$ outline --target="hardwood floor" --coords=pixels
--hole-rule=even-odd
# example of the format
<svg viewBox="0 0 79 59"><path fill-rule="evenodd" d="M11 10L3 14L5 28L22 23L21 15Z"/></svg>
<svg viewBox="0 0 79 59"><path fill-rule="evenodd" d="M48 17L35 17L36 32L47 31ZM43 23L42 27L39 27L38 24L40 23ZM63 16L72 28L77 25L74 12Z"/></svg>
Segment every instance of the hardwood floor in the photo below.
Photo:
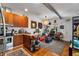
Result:
<svg viewBox="0 0 79 59"><path fill-rule="evenodd" d="M77 49L73 49L72 54L74 56L79 56L79 50Z"/></svg>
<svg viewBox="0 0 79 59"><path fill-rule="evenodd" d="M64 46L63 53L59 55L63 56L69 56L69 48L70 44L65 43L65 48Z"/></svg>
<svg viewBox="0 0 79 59"><path fill-rule="evenodd" d="M51 51L47 48L41 48L37 51L35 52L31 52L26 48L22 45L19 46L14 48L11 50L9 51L13 51L17 49L21 48L25 49L25 53L27 53L27 52L32 56L68 56L69 54L69 44L65 44L63 51L60 55L56 54L57 53L49 52Z"/></svg>
<svg viewBox="0 0 79 59"><path fill-rule="evenodd" d="M25 50L29 52L32 56L69 56L69 44L66 43L64 47L63 52L60 54L59 55L53 52L49 52L51 51L47 48L41 48L37 51L32 53L32 51L31 53L28 49L24 47Z"/></svg>
<svg viewBox="0 0 79 59"><path fill-rule="evenodd" d="M27 48L23 47L30 55L31 53L31 56L59 56L57 54L53 53L50 52L49 49L41 48L37 51L35 52L30 52Z"/></svg>
<svg viewBox="0 0 79 59"><path fill-rule="evenodd" d="M42 48L40 48L40 50L34 53L33 52L33 56L59 56L57 54L53 53L51 53L48 49Z"/></svg>

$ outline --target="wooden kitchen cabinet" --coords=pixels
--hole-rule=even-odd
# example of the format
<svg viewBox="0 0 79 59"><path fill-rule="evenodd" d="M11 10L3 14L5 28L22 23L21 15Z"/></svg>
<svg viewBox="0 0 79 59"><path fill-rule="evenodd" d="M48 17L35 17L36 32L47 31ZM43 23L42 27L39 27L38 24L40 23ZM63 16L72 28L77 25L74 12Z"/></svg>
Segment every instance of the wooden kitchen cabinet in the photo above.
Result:
<svg viewBox="0 0 79 59"><path fill-rule="evenodd" d="M31 36L25 35L23 35L23 39L24 37L23 41L24 47L30 50L31 52L31 39L32 41Z"/></svg>
<svg viewBox="0 0 79 59"><path fill-rule="evenodd" d="M19 27L19 16L15 14L14 13L14 18L13 23L14 27Z"/></svg>
<svg viewBox="0 0 79 59"><path fill-rule="evenodd" d="M17 27L23 27L23 23L24 25L23 21L24 23L23 16L18 16L17 19L18 17L17 25L18 23Z"/></svg>
<svg viewBox="0 0 79 59"><path fill-rule="evenodd" d="M0 45L4 44L3 43L3 39L0 39Z"/></svg>
<svg viewBox="0 0 79 59"><path fill-rule="evenodd" d="M29 17L25 16L23 17L24 21L23 24L24 22L23 27L28 27L28 18Z"/></svg>
<svg viewBox="0 0 79 59"><path fill-rule="evenodd" d="M4 11L5 23L8 24L13 25L13 14L9 12L6 12Z"/></svg>
<svg viewBox="0 0 79 59"><path fill-rule="evenodd" d="M28 18L24 16L18 16L18 26L21 27L28 27Z"/></svg>
<svg viewBox="0 0 79 59"><path fill-rule="evenodd" d="M16 27L28 27L28 17L26 16L22 16L18 15L8 12L4 11L5 23L7 24L14 25Z"/></svg>
<svg viewBox="0 0 79 59"><path fill-rule="evenodd" d="M32 39L31 36L27 35L15 35L13 38L13 46L16 47L14 46L18 46L22 44L23 44L25 48L29 49L31 52L31 46L32 42L31 44Z"/></svg>
<svg viewBox="0 0 79 59"><path fill-rule="evenodd" d="M13 38L13 44L14 48L15 46L19 46L19 45L23 44L23 35L15 35Z"/></svg>
<svg viewBox="0 0 79 59"><path fill-rule="evenodd" d="M14 15L14 26L17 27L28 27L28 18L24 16Z"/></svg>

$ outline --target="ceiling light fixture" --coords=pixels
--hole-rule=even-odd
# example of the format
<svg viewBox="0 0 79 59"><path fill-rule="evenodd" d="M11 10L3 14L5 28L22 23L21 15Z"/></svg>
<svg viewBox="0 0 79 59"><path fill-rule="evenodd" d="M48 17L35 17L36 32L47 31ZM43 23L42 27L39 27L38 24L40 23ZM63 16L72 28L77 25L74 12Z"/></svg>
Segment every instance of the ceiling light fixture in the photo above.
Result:
<svg viewBox="0 0 79 59"><path fill-rule="evenodd" d="M25 11L28 11L28 9L25 9Z"/></svg>
<svg viewBox="0 0 79 59"><path fill-rule="evenodd" d="M43 24L46 25L50 24L49 23L48 18L47 20L47 16L46 15L44 21L43 19Z"/></svg>

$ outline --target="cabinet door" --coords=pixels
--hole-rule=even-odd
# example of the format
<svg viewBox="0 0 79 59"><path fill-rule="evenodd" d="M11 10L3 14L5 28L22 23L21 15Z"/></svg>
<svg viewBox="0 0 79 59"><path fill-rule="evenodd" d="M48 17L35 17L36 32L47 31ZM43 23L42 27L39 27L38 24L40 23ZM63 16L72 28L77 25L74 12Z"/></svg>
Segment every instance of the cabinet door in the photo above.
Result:
<svg viewBox="0 0 79 59"><path fill-rule="evenodd" d="M16 28L17 27L19 26L19 16L15 14L14 13L14 17L13 20L14 18L13 23Z"/></svg>
<svg viewBox="0 0 79 59"><path fill-rule="evenodd" d="M3 39L0 39L0 45L3 45Z"/></svg>
<svg viewBox="0 0 79 59"><path fill-rule="evenodd" d="M19 19L18 22L19 26L18 24L19 27L23 27L24 22L23 24L24 21L23 20L23 16L19 16L18 19Z"/></svg>
<svg viewBox="0 0 79 59"><path fill-rule="evenodd" d="M19 45L23 44L23 36L21 35L17 35L13 37L13 44L14 48L15 46L19 46Z"/></svg>
<svg viewBox="0 0 79 59"><path fill-rule="evenodd" d="M23 41L24 47L28 48L30 50L31 45L31 41L30 36L24 35L23 38L24 38Z"/></svg>
<svg viewBox="0 0 79 59"><path fill-rule="evenodd" d="M24 16L23 17L23 27L28 27L28 17Z"/></svg>
<svg viewBox="0 0 79 59"><path fill-rule="evenodd" d="M28 27L28 18L24 16L19 16L19 21L18 19L19 23L19 26L22 27Z"/></svg>
<svg viewBox="0 0 79 59"><path fill-rule="evenodd" d="M6 24L10 24L13 25L13 14L9 12L4 12L5 22Z"/></svg>

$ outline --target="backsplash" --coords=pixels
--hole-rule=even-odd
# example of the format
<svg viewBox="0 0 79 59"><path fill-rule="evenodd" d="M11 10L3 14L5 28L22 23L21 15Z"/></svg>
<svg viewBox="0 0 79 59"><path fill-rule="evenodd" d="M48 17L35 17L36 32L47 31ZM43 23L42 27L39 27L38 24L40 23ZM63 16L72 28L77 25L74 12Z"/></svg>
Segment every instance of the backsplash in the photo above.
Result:
<svg viewBox="0 0 79 59"><path fill-rule="evenodd" d="M18 32L19 34L19 30L22 30L23 32L27 32L26 31L31 34L33 34L36 29L26 28L17 27L13 27L17 34ZM39 30L42 32L42 29ZM41 34L41 33L40 32L40 34Z"/></svg>

